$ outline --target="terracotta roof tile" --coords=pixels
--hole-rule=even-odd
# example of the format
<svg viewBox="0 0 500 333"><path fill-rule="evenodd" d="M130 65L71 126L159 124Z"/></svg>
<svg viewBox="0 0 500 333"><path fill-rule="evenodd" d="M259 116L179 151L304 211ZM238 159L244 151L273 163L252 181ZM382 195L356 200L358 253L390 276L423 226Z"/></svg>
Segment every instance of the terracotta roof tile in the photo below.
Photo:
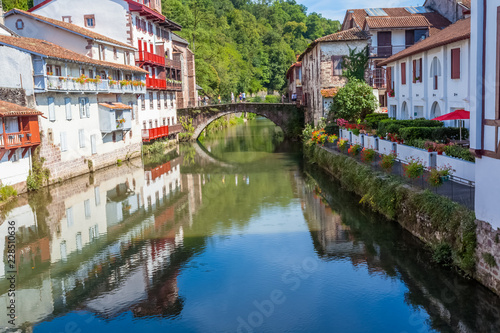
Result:
<svg viewBox="0 0 500 333"><path fill-rule="evenodd" d="M86 36L92 39L109 43L114 44L131 49L135 49L134 47L128 44L121 42L100 34L94 32L88 29L81 27L77 25L53 19L29 12L18 9L13 9L6 13L5 17L15 14L19 14L34 18L41 21L54 25L72 32Z"/></svg>
<svg viewBox="0 0 500 333"><path fill-rule="evenodd" d="M0 117L18 116L29 115L40 115L43 113L42 112L26 107L16 104L0 100Z"/></svg>
<svg viewBox="0 0 500 333"><path fill-rule="evenodd" d="M0 44L8 45L34 53L40 54L52 58L60 59L95 65L97 66L108 67L131 71L135 72L148 73L147 71L135 66L120 64L97 60L95 60L52 43L43 40L25 37L18 37L4 36L0 35Z"/></svg>
<svg viewBox="0 0 500 333"><path fill-rule="evenodd" d="M369 16L364 9L355 9L347 10L342 27L345 27L348 18L352 17L359 28L365 27L366 21L370 21L379 22L381 18L389 19L393 18L398 20L393 20L395 26L390 26L389 23L392 20L386 20L387 22L383 28L392 28L407 27L400 24L404 22L410 23L409 27L414 27L418 22L422 23L424 18L429 22L428 26L441 29L452 23L437 12L433 12L417 14L412 14L402 7L398 7L394 8L380 8L386 12L387 16ZM408 21L403 21L402 17L407 17Z"/></svg>
<svg viewBox="0 0 500 333"><path fill-rule="evenodd" d="M304 52L299 56L298 61L301 62L305 54L315 47L318 43L323 42L349 41L360 40L367 40L370 38L368 33L358 28L354 28L342 31L319 38L312 42Z"/></svg>
<svg viewBox="0 0 500 333"><path fill-rule="evenodd" d="M333 87L335 88L323 89L321 91L321 95L325 98L330 98L335 97L338 92L339 88L340 87Z"/></svg>
<svg viewBox="0 0 500 333"><path fill-rule="evenodd" d="M390 63L414 54L420 53L434 48L462 40L469 39L471 30L470 17L459 21L433 35L398 53L386 59L379 64L382 65L386 65Z"/></svg>
<svg viewBox="0 0 500 333"><path fill-rule="evenodd" d="M414 16L416 17L408 16L401 17L367 17L365 22L365 26L367 26L371 29L407 27L417 28L420 27L429 27L430 25L429 21L423 16Z"/></svg>

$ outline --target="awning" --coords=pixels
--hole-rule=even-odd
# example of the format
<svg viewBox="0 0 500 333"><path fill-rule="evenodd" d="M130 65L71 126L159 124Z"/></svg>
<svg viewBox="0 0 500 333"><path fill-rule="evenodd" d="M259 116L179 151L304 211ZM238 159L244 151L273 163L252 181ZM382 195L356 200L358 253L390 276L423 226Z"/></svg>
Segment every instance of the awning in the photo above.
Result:
<svg viewBox="0 0 500 333"><path fill-rule="evenodd" d="M199 90L204 90L201 86L197 85L196 84L196 89Z"/></svg>
<svg viewBox="0 0 500 333"><path fill-rule="evenodd" d="M131 106L121 103L117 102L113 103L109 102L111 103L99 103L99 105L110 109L117 110L131 110L132 108Z"/></svg>
<svg viewBox="0 0 500 333"><path fill-rule="evenodd" d="M459 120L470 119L470 112L462 109L460 110L456 110L447 114L441 116L433 119L432 120L444 121L451 120Z"/></svg>
<svg viewBox="0 0 500 333"><path fill-rule="evenodd" d="M339 88L335 87L334 88L324 89L321 90L321 95L325 98L331 98L335 97L337 93Z"/></svg>

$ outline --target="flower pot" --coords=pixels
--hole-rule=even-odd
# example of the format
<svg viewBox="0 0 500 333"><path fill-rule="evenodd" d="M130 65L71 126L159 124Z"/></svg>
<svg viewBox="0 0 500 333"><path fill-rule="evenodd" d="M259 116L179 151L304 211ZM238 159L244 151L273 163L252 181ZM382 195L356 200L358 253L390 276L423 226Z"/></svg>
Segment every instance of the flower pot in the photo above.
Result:
<svg viewBox="0 0 500 333"><path fill-rule="evenodd" d="M442 151L438 151L437 153L438 155L442 155L444 153Z"/></svg>
<svg viewBox="0 0 500 333"><path fill-rule="evenodd" d="M433 152L433 149L432 148L428 148L427 151L429 152Z"/></svg>
<svg viewBox="0 0 500 333"><path fill-rule="evenodd" d="M449 175L447 176L442 176L440 177L443 182L449 181L450 177Z"/></svg>

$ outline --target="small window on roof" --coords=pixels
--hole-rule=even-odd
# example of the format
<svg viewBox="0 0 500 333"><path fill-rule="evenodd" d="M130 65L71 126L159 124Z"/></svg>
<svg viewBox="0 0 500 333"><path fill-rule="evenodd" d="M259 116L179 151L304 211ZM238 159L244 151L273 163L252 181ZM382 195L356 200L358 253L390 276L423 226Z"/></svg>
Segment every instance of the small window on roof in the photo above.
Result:
<svg viewBox="0 0 500 333"><path fill-rule="evenodd" d="M21 30L24 28L24 23L22 19L18 19L16 22L16 29Z"/></svg>
<svg viewBox="0 0 500 333"><path fill-rule="evenodd" d="M68 23L72 23L71 16L62 16L62 21Z"/></svg>
<svg viewBox="0 0 500 333"><path fill-rule="evenodd" d="M91 14L93 15L84 15L84 21L85 27L89 27L91 28L95 27L95 15Z"/></svg>

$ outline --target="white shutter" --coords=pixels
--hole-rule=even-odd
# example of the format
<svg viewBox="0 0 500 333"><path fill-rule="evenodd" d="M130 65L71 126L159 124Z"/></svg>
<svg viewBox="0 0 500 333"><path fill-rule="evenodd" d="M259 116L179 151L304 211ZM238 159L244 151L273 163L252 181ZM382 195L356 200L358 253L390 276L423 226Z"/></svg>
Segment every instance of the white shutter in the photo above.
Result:
<svg viewBox="0 0 500 333"><path fill-rule="evenodd" d="M67 225L68 227L72 227L74 223L73 211L72 207L70 207L66 209L66 213Z"/></svg>
<svg viewBox="0 0 500 333"><path fill-rule="evenodd" d="M90 118L90 105L89 98L85 98L85 107L86 117L89 118Z"/></svg>
<svg viewBox="0 0 500 333"><path fill-rule="evenodd" d="M96 154L97 153L96 148L97 139L96 141L96 135L91 135L91 152L92 154Z"/></svg>
<svg viewBox="0 0 500 333"><path fill-rule="evenodd" d="M55 111L54 99L53 97L49 97L48 100L49 117L49 121L54 121L56 120Z"/></svg>
<svg viewBox="0 0 500 333"><path fill-rule="evenodd" d="M97 185L94 189L95 200L95 204L96 206L100 205L100 187L98 186Z"/></svg>
<svg viewBox="0 0 500 333"><path fill-rule="evenodd" d="M68 98L65 98L66 117L67 120L72 120L71 102L71 98L67 97Z"/></svg>
<svg viewBox="0 0 500 333"><path fill-rule="evenodd" d="M90 203L90 199L88 199L84 201L84 206L85 218L87 219L91 217Z"/></svg>
<svg viewBox="0 0 500 333"><path fill-rule="evenodd" d="M80 118L84 118L85 116L85 98L79 98L79 104Z"/></svg>
<svg viewBox="0 0 500 333"><path fill-rule="evenodd" d="M61 150L62 152L67 151L67 139L66 132L61 132L60 135L60 144Z"/></svg>
<svg viewBox="0 0 500 333"><path fill-rule="evenodd" d="M80 148L85 148L85 133L84 129L79 129L79 144Z"/></svg>

